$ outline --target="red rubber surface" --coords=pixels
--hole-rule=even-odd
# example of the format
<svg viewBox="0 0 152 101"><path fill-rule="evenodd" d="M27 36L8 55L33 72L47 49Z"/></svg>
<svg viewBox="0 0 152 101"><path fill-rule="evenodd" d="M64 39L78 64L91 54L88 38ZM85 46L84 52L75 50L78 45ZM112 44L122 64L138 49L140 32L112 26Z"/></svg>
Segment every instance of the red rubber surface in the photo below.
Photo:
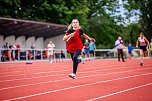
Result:
<svg viewBox="0 0 152 101"><path fill-rule="evenodd" d="M54 63L50 64L49 62L34 62L31 64L27 64L23 62L21 63L18 62L14 63L0 63L0 101L6 100L9 101L19 100L22 101L87 101L85 100L91 101L95 101L93 100L100 101L152 101L152 59L144 59L144 66L139 66L140 60L138 59L129 59L124 62L118 62L117 59L111 59L107 60L99 59L101 60L88 61L84 64L80 63L78 69L76 79L72 79L67 76L72 70L72 62L68 60L62 62Z"/></svg>

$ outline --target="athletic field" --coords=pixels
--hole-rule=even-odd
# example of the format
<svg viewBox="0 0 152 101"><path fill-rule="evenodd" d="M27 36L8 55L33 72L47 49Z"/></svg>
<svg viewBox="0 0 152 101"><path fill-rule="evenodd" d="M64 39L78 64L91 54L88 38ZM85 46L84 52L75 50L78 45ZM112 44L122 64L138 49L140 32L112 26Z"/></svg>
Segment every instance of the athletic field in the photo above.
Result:
<svg viewBox="0 0 152 101"><path fill-rule="evenodd" d="M78 69L76 79L72 79L68 77L68 74L72 72L72 60L65 60L62 62L55 62L51 64L48 61L34 62L31 64L27 64L24 62L0 63L0 101L152 101L152 59L148 58L144 60L144 66L141 67L139 64L141 59L127 59L126 62L118 62L117 59L97 59L93 61L88 61L84 64L80 63Z"/></svg>

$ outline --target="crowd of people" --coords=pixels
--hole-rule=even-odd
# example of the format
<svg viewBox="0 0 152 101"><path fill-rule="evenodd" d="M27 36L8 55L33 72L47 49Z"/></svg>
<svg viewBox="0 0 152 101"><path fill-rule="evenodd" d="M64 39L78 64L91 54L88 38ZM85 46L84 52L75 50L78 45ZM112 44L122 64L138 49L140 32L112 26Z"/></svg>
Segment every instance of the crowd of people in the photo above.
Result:
<svg viewBox="0 0 152 101"><path fill-rule="evenodd" d="M82 62L82 57L84 57L83 62L86 60L93 60L94 58L94 52L96 48L95 43L96 40L95 39L90 37L84 33L83 29L79 26L79 22L78 19L73 19L67 30L65 36L64 34L63 40L66 41L67 45L66 48L70 55L73 62L73 70L71 74L69 74L70 77L74 79L76 76L77 68L79 63ZM14 44L10 45L7 43L3 45L3 46L1 49L1 61L10 60L10 61L14 60L18 60L20 55L20 49L21 47L19 43ZM139 48L140 50L140 64L142 67L144 63L143 58L144 57L146 57L148 52L149 52L152 57L152 37L150 43L141 31L140 34L140 35L136 42L136 48ZM54 54L58 54L60 58L65 58L65 55L63 51L56 53L54 52L55 44L51 41L49 41L46 51L46 56L49 60L50 64L51 63L53 62ZM123 41L121 36L118 36L118 38L115 43L115 46L117 50L118 54L118 61L120 62L122 58L122 62L126 62L124 58L124 53L123 51L125 42ZM32 48L31 49L27 51L28 57L30 60L34 57L35 57L36 52L35 49L35 45L33 41L30 48ZM128 58L131 59L133 55L132 50L133 52L133 47L131 43L129 43L127 49L128 47ZM81 36L84 38L85 38L85 42L82 41ZM40 53L39 54L40 56Z"/></svg>
<svg viewBox="0 0 152 101"><path fill-rule="evenodd" d="M14 60L18 60L19 57L18 57L20 54L20 45L21 44L17 43L11 45L8 43L6 43L2 46L1 51L1 61L10 60L10 61Z"/></svg>
<svg viewBox="0 0 152 101"><path fill-rule="evenodd" d="M95 48L96 50L95 42L92 40L89 41L88 39L85 39L85 44L84 42L83 50L82 50L85 57L85 60L93 60L94 54Z"/></svg>
<svg viewBox="0 0 152 101"><path fill-rule="evenodd" d="M96 40L95 39L90 37L84 33L84 32L79 25L79 23L78 19L73 19L67 30L65 36L64 34L63 40L66 41L67 45L66 48L70 55L73 63L72 68L73 66L72 73L69 74L69 77L75 79L77 71L78 66L81 61L82 63L82 57L84 57L83 62L86 60L90 60L90 61L94 59L94 52L96 48L95 44ZM10 61L14 60L18 60L20 55L20 51L21 47L19 43L14 44L10 45L7 43L3 45L3 46L1 49L1 61L10 60ZM144 58L142 57L146 57L148 52L149 52L152 57L152 37L150 43L141 31L139 36L136 42L136 48L139 48L140 50L140 65L143 66L144 64ZM61 51L56 53L54 52L55 44L51 41L50 40L47 46L46 53L47 60L48 58L50 63L54 62L53 61L54 55L56 54L61 55L58 57L62 58L65 58L65 55L63 51ZM115 42L115 46L117 50L118 54L118 61L120 62L122 58L122 62L126 62L124 56L124 50L123 52L125 42L123 41L121 36L118 36L118 38ZM31 47L30 47L31 49L27 51L28 57L31 60L33 58L36 53L35 49L35 45L32 41ZM131 59L133 55L132 52L133 51L133 47L131 43L129 43L127 49L128 47L128 58ZM85 42L82 41L81 36L84 38L85 38Z"/></svg>
<svg viewBox="0 0 152 101"><path fill-rule="evenodd" d="M69 74L69 78L70 77L74 79L75 79L78 66L78 65L81 61L78 60L81 59L83 53L84 53L86 58L91 60L93 57L95 46L95 39L93 38L91 38L85 34L79 25L79 23L78 19L73 19L66 32L66 33L63 38L64 41L67 41L67 46L66 48L69 53L70 53L72 61L73 61L73 70L71 74ZM138 48L139 46L140 52L140 65L143 66L143 56L144 58L149 50L150 50L152 56L152 38L150 44L149 42L145 36L144 36L143 32L140 32L140 36L137 40L136 44L136 48ZM118 56L118 61L121 61L120 58L122 58L122 63L123 62L126 62L124 58L124 53L123 51L124 47L124 43L121 36L119 36L115 43L115 47L117 48ZM133 48L130 42L128 45L128 58L130 58L131 60ZM83 44L80 35L81 37L82 35L85 39L84 47Z"/></svg>
<svg viewBox="0 0 152 101"><path fill-rule="evenodd" d="M145 36L144 36L143 32L140 32L140 36L138 38L136 42L136 48L139 48L140 50L140 65L143 66L143 57L146 57L149 52L152 57L152 38L150 44L149 42ZM121 37L122 36L119 36L115 43L116 49L117 47L118 57L118 61L120 61L120 56L122 58L122 62L125 62L124 57L124 52L123 51L124 47L124 43ZM133 55L132 53L133 49L133 45L132 47L131 43L129 43L128 48L128 57L130 60Z"/></svg>

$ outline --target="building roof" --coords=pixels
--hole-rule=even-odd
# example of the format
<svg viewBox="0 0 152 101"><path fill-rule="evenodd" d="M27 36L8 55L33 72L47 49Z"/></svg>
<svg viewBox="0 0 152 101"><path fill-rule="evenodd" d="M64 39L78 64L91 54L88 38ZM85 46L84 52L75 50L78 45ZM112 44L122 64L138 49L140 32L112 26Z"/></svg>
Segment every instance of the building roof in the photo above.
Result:
<svg viewBox="0 0 152 101"><path fill-rule="evenodd" d="M0 17L0 35L3 35L5 37L13 35L15 35L15 37L23 36L30 37L35 36L37 38L41 37L48 38L60 35L65 34L65 32L67 29L67 25L56 24L52 23L42 22L35 21L23 20L10 18L6 18Z"/></svg>

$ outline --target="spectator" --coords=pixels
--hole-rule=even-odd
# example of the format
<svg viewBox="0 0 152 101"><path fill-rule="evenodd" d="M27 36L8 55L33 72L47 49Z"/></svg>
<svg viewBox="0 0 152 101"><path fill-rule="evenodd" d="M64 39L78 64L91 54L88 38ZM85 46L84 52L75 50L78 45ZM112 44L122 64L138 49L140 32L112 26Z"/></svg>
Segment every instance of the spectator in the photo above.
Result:
<svg viewBox="0 0 152 101"><path fill-rule="evenodd" d="M34 48L35 50L35 45L33 41L31 46L32 52L31 57L34 58L35 57L34 53L35 55L35 51Z"/></svg>
<svg viewBox="0 0 152 101"><path fill-rule="evenodd" d="M118 57L118 61L120 61L120 56L121 54L122 62L126 62L124 61L123 52L123 48L124 42L122 40L121 36L119 36L115 43L116 49L117 47Z"/></svg>
<svg viewBox="0 0 152 101"><path fill-rule="evenodd" d="M65 59L65 55L63 51L61 51L61 59Z"/></svg>
<svg viewBox="0 0 152 101"><path fill-rule="evenodd" d="M15 54L15 60L18 60L20 56L20 43L16 43L16 47Z"/></svg>
<svg viewBox="0 0 152 101"><path fill-rule="evenodd" d="M53 56L55 44L51 41L50 40L47 46L48 50L48 57L50 61L51 64L53 61Z"/></svg>
<svg viewBox="0 0 152 101"><path fill-rule="evenodd" d="M96 48L95 43L92 39L92 41L90 41L89 46L90 60L93 60L94 55L94 51Z"/></svg>
<svg viewBox="0 0 152 101"><path fill-rule="evenodd" d="M1 53L2 57L1 55L1 60L4 61L6 60L6 46L5 43L2 47Z"/></svg>
<svg viewBox="0 0 152 101"><path fill-rule="evenodd" d="M129 43L128 48L128 57L130 60L132 56L132 52L133 48L131 44L132 43Z"/></svg>
<svg viewBox="0 0 152 101"><path fill-rule="evenodd" d="M87 60L89 60L89 47L90 49L89 44L89 40L87 39L85 39L84 47L84 51L86 59Z"/></svg>

